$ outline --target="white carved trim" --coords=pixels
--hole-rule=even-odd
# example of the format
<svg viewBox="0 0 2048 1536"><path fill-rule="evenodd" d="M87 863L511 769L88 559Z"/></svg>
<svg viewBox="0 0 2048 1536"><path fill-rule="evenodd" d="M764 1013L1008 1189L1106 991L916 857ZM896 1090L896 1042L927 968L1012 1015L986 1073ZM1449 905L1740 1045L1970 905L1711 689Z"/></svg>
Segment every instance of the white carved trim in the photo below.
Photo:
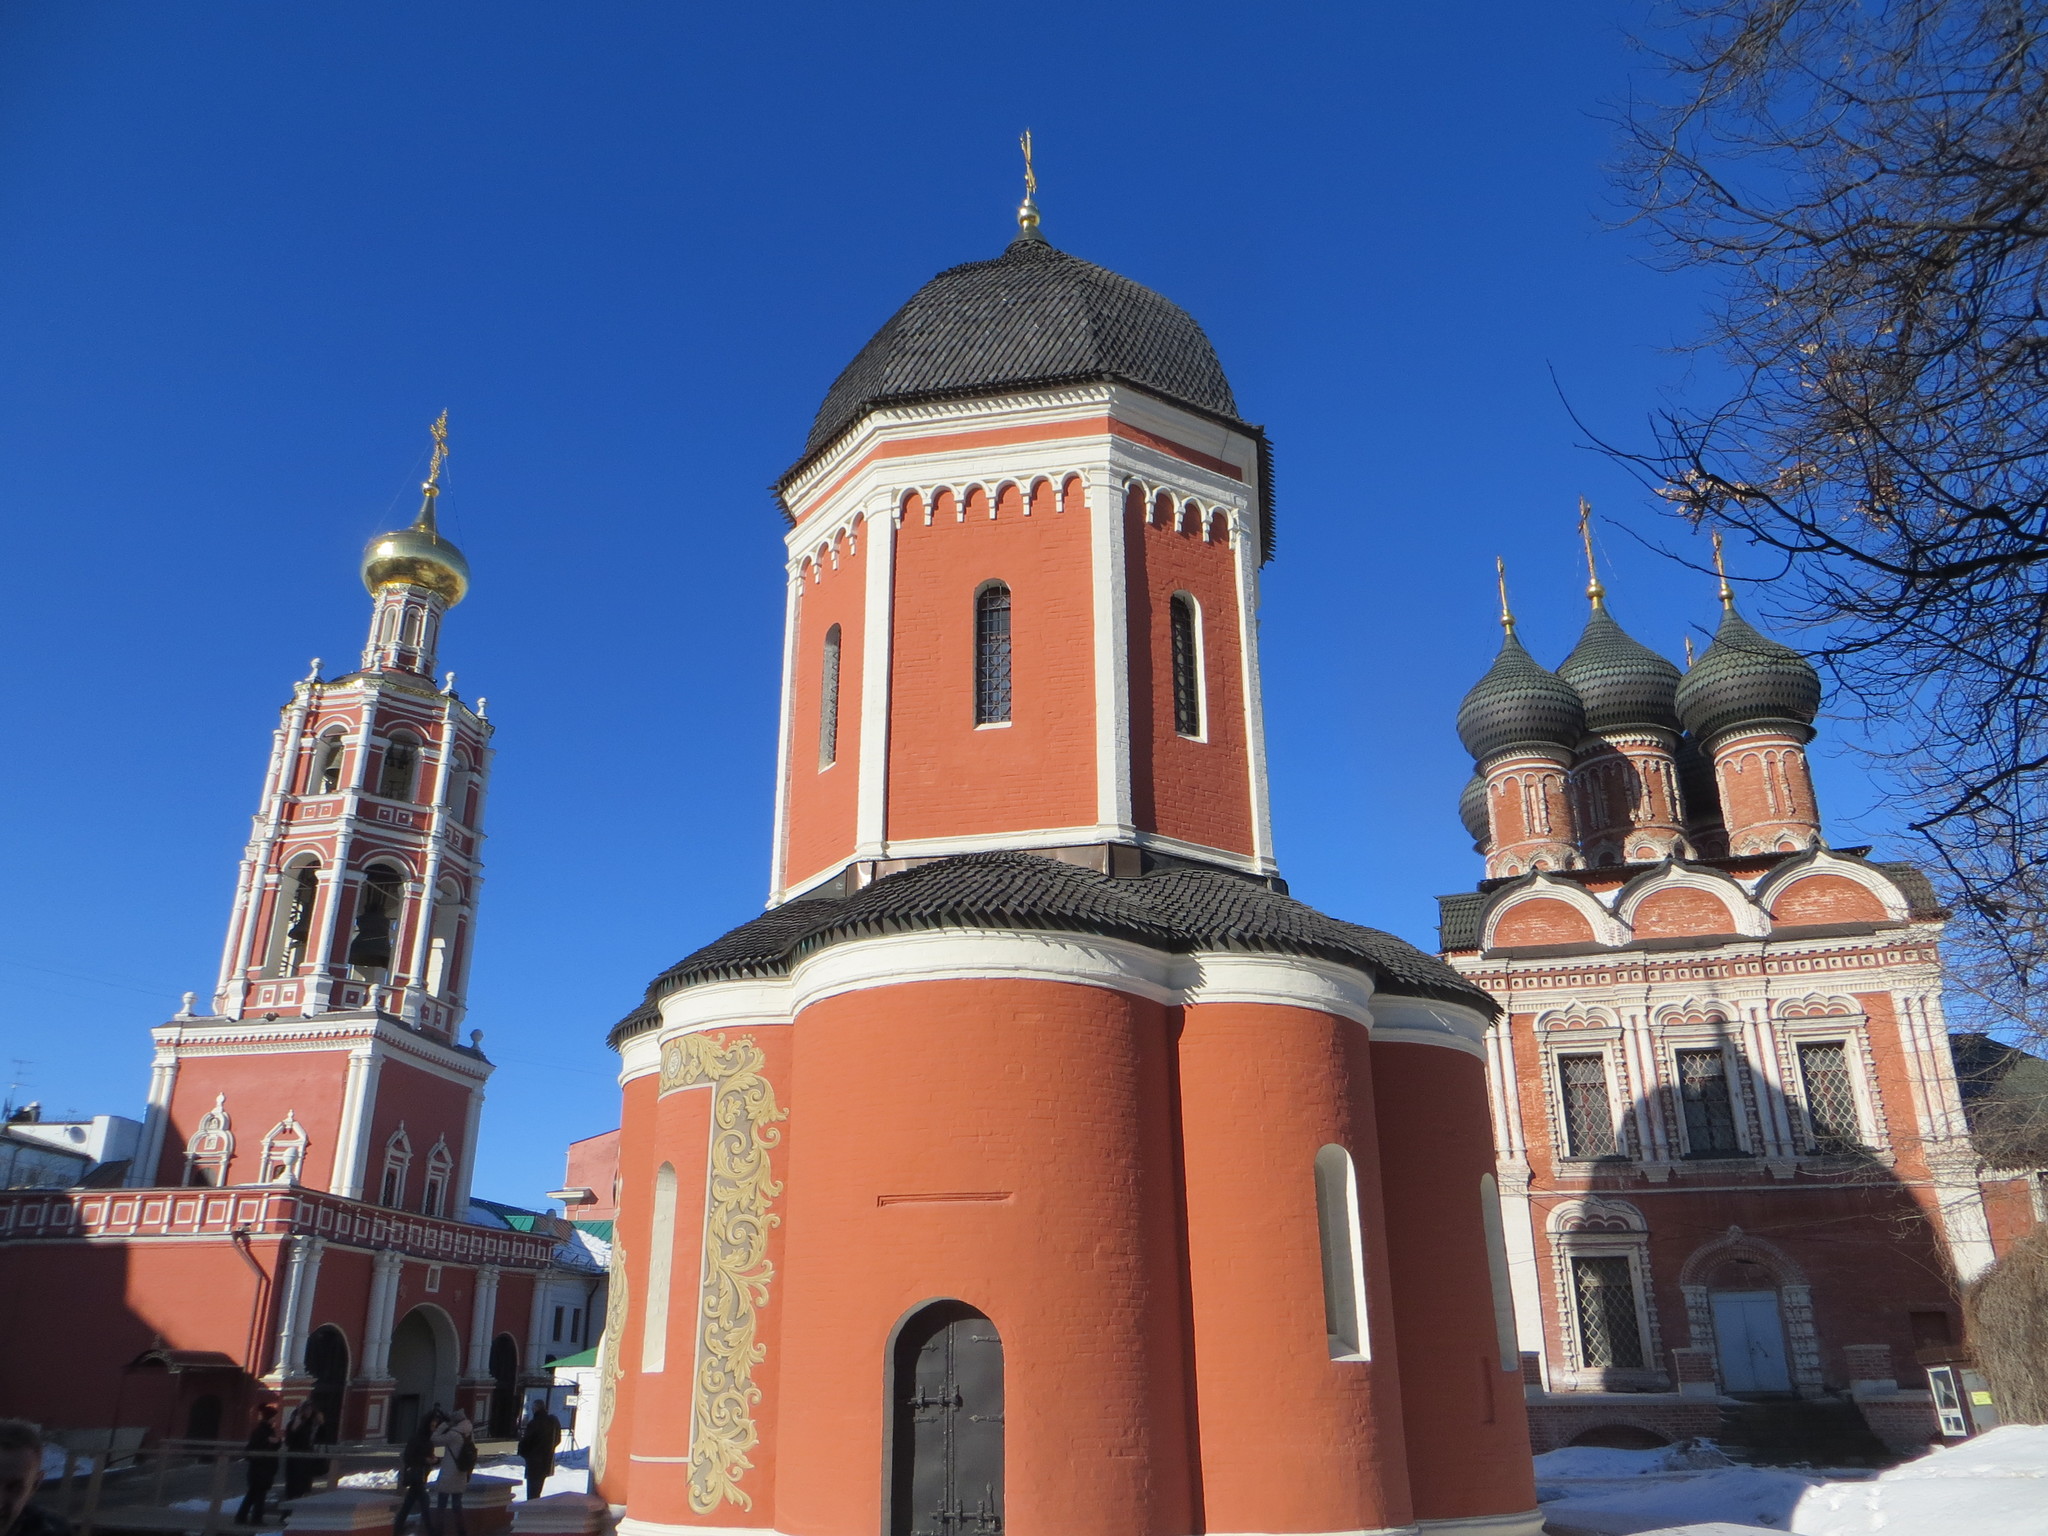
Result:
<svg viewBox="0 0 2048 1536"><path fill-rule="evenodd" d="M1784 890L1801 879L1820 874L1838 875L1868 890L1882 903L1889 918L1903 921L1910 917L1909 905L1897 886L1877 871L1862 863L1841 858L1823 849L1816 849L1805 858L1786 862L1767 872L1755 887L1754 904L1767 911Z"/></svg>
<svg viewBox="0 0 2048 1536"><path fill-rule="evenodd" d="M1770 918L1733 879L1719 874L1670 865L1654 871L1628 887L1617 902L1616 915L1633 933L1636 912L1651 895L1674 888L1696 890L1714 897L1728 909L1731 919L1731 932L1752 937L1766 937L1770 928Z"/></svg>
<svg viewBox="0 0 2048 1536"><path fill-rule="evenodd" d="M1629 930L1598 899L1576 882L1557 878L1546 873L1537 875L1531 884L1504 891L1483 917L1481 948L1495 948L1495 933L1502 918L1517 907L1536 900L1559 900L1587 918L1597 943L1616 947L1629 941Z"/></svg>

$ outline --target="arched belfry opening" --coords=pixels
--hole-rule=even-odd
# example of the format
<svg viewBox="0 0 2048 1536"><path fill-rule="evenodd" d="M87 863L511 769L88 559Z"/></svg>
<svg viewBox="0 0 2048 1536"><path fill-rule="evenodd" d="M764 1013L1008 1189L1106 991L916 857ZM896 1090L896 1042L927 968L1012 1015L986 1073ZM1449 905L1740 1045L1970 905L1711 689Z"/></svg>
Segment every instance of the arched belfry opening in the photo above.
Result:
<svg viewBox="0 0 2048 1536"><path fill-rule="evenodd" d="M897 1327L888 1360L889 1441L886 1498L888 1536L921 1536L924 1532L1001 1536L1004 1529L1004 1358L999 1330L983 1313L959 1301L932 1302L907 1314Z"/></svg>

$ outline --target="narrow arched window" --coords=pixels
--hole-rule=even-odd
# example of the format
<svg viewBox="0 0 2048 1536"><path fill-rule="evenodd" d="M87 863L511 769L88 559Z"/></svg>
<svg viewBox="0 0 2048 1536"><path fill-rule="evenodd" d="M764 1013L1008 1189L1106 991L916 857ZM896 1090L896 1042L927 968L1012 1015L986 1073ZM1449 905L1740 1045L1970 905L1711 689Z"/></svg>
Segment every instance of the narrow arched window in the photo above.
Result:
<svg viewBox="0 0 2048 1536"><path fill-rule="evenodd" d="M1326 1145L1315 1155L1314 1174L1329 1357L1338 1360L1365 1360L1370 1358L1361 1232L1355 1171L1351 1155L1341 1146Z"/></svg>
<svg viewBox="0 0 2048 1536"><path fill-rule="evenodd" d="M664 1371L672 1257L675 1230L676 1176L672 1165L664 1162L658 1170L655 1183L640 1368L644 1374Z"/></svg>
<svg viewBox="0 0 2048 1536"><path fill-rule="evenodd" d="M360 889L354 931L346 962L358 972L358 979L379 979L368 974L388 970L393 964L393 931L404 901L402 875L388 866L378 865L367 871Z"/></svg>
<svg viewBox="0 0 2048 1536"><path fill-rule="evenodd" d="M976 671L975 722L978 726L1010 722L1012 710L1011 590L1001 582L989 582L976 595Z"/></svg>
<svg viewBox="0 0 2048 1536"><path fill-rule="evenodd" d="M387 744L379 777L378 794L384 798L409 801L413 798L413 787L418 758L418 747L410 738L394 736Z"/></svg>
<svg viewBox="0 0 2048 1536"><path fill-rule="evenodd" d="M825 637L822 666L819 741L819 766L821 770L836 763L839 716L841 660L841 627L835 623L828 630Z"/></svg>
<svg viewBox="0 0 2048 1536"><path fill-rule="evenodd" d="M1188 593L1176 593L1170 601L1171 657L1175 728L1182 737L1203 739L1205 722L1203 661L1198 607Z"/></svg>

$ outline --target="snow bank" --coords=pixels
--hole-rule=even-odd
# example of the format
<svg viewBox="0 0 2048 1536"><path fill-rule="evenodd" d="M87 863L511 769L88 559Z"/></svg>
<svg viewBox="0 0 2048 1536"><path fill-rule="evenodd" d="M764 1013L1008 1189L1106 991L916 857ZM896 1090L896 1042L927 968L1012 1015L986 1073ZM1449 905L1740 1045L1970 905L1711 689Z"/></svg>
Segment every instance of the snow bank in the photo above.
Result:
<svg viewBox="0 0 2048 1536"><path fill-rule="evenodd" d="M2039 1536L2048 1529L2048 1426L2007 1425L1950 1448L1938 1449L1865 1483L1817 1487L1800 1502L1790 1529L1800 1536Z"/></svg>
<svg viewBox="0 0 2048 1536"><path fill-rule="evenodd" d="M1733 1465L1710 1441L1693 1440L1648 1450L1625 1450L1586 1446L1567 1447L1534 1457L1534 1470L1539 1481L1560 1478L1606 1478L1629 1477L1679 1471L1717 1469Z"/></svg>
<svg viewBox="0 0 2048 1536"><path fill-rule="evenodd" d="M1623 1478L1577 1479L1538 1487L1543 1512L1551 1528L1609 1536L1658 1531L1687 1524L1718 1522L1781 1531L1795 1530L1791 1517L1816 1486L1814 1478L1776 1469L1726 1465L1717 1469L1679 1473L1650 1469L1655 1475L1639 1472ZM1638 1456L1658 1453L1607 1453Z"/></svg>

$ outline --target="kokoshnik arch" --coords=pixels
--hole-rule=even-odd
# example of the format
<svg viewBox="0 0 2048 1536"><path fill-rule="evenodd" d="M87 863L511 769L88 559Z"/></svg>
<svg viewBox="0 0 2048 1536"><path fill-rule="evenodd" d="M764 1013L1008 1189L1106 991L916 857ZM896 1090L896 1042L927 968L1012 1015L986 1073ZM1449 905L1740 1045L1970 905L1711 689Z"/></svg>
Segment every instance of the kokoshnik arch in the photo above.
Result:
<svg viewBox="0 0 2048 1536"><path fill-rule="evenodd" d="M1535 1532L1538 1528L1489 1133L1483 1044L1493 1002L1432 956L1289 899L1269 833L1255 620L1260 569L1274 549L1269 459L1198 323L1159 295L1048 245L1029 199L1006 252L938 274L881 329L834 383L779 494L788 517L787 612L770 909L665 971L611 1037L622 1059L621 1199L596 1479L629 1536L729 1531L1179 1536L1189 1533Z"/></svg>

